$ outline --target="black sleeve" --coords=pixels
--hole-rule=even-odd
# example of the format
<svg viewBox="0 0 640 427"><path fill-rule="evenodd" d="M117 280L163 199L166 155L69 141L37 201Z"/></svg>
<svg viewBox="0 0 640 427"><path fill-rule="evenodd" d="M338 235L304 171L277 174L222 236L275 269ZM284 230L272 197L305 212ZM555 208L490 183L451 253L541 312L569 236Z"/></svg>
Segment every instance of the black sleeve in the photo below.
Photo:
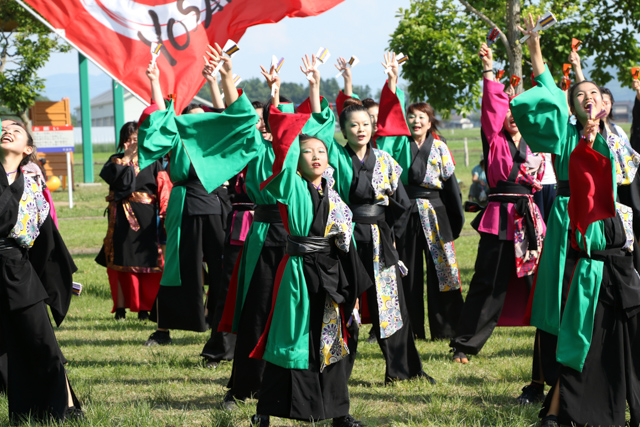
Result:
<svg viewBox="0 0 640 427"><path fill-rule="evenodd" d="M441 198L446 209L448 218L451 226L452 235L454 240L458 238L462 230L465 220L464 210L463 205L461 192L455 172L449 179L443 182L443 189L441 192Z"/></svg>
<svg viewBox="0 0 640 427"><path fill-rule="evenodd" d="M72 292L72 276L77 268L58 230L49 215L40 228L40 233L33 245L29 250L29 258L49 297L45 301L50 307L54 319L58 327L62 322L69 308Z"/></svg>
<svg viewBox="0 0 640 427"><path fill-rule="evenodd" d="M389 197L389 206L386 210L386 222L391 228L393 235L395 241L399 240L405 231L408 218L411 212L411 202L401 181L399 180L396 192Z"/></svg>
<svg viewBox="0 0 640 427"><path fill-rule="evenodd" d="M135 191L136 179L135 169L131 166L118 164L114 160L121 158L123 154L115 154L109 158L103 167L100 173L100 177L110 186L110 190L114 191L116 201L125 198Z"/></svg>

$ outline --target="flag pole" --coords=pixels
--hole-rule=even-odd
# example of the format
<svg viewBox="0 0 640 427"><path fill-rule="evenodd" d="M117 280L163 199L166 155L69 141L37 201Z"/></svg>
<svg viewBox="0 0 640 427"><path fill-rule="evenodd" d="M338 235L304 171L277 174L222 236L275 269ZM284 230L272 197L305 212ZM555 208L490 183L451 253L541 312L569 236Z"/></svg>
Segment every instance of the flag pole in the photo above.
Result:
<svg viewBox="0 0 640 427"><path fill-rule="evenodd" d="M47 21L22 0L14 0L20 5L53 32L57 37L61 38L89 60L96 66L137 98L147 107L150 103L130 89L100 64L78 47L65 36L63 29L56 29Z"/></svg>

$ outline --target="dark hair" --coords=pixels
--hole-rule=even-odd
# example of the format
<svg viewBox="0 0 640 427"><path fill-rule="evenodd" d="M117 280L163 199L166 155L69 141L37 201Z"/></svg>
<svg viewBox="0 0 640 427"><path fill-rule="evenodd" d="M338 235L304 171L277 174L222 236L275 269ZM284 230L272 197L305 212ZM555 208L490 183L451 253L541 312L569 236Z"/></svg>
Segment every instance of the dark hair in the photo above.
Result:
<svg viewBox="0 0 640 427"><path fill-rule="evenodd" d="M615 120L613 113L613 106L615 102L614 98L611 91L608 88L604 87L600 87L601 94L603 95L607 95L610 97L611 101L611 109L609 114L606 119L610 122L614 120Z"/></svg>
<svg viewBox="0 0 640 427"><path fill-rule="evenodd" d="M435 118L435 112L433 108L430 104L423 102L414 103L409 105L407 109L407 117L411 113L418 111L422 112L428 115L431 125L430 132L437 132L440 121Z"/></svg>
<svg viewBox="0 0 640 427"><path fill-rule="evenodd" d="M585 83L591 83L597 88L601 95L602 95L602 91L600 87L595 83L593 81L583 80L583 81L576 83L570 87L568 94L569 104L570 109L571 113L575 115L574 102L573 103L574 94L578 86Z"/></svg>
<svg viewBox="0 0 640 427"><path fill-rule="evenodd" d="M267 132L272 132L270 131L269 120L270 113L269 111L272 104L271 98L267 103L263 104L263 118ZM279 103L291 103L292 101L288 98L283 96L279 96Z"/></svg>
<svg viewBox="0 0 640 427"><path fill-rule="evenodd" d="M124 124L120 130L118 146L116 151L121 152L125 150L124 145L129 139L133 134L138 134L138 127L137 122L133 121L132 122L128 122Z"/></svg>
<svg viewBox="0 0 640 427"><path fill-rule="evenodd" d="M319 141L324 145L325 149L326 150L327 150L327 146L325 142L318 138L314 136L302 133L299 136L299 144L301 145L305 142L306 142L310 140L314 140L314 139Z"/></svg>
<svg viewBox="0 0 640 427"><path fill-rule="evenodd" d="M191 103L185 107L182 111L181 114L187 114L191 112L193 110L199 108L204 110L204 107L200 104L195 103Z"/></svg>
<svg viewBox="0 0 640 427"><path fill-rule="evenodd" d="M362 100L362 104L364 107L368 109L372 107L378 107L379 105L380 104L371 98L367 98Z"/></svg>
<svg viewBox="0 0 640 427"><path fill-rule="evenodd" d="M363 112L367 114L367 118L370 116L366 107L360 104L353 104L343 109L339 117L340 128L342 132L344 137L346 138L346 131L345 126L349 116L356 112Z"/></svg>
<svg viewBox="0 0 640 427"><path fill-rule="evenodd" d="M31 133L23 122L16 120L11 120L11 124L10 122L9 125L16 125L22 128L25 132L27 136L27 146L32 148L32 153L24 157L19 166L21 167L24 166L30 162L34 162L34 163L38 162L37 153L37 148L34 143L33 137L32 137Z"/></svg>
<svg viewBox="0 0 640 427"><path fill-rule="evenodd" d="M362 106L363 105L361 100L360 100L356 98L350 97L344 100L343 105L342 104L343 109L353 105L358 105Z"/></svg>
<svg viewBox="0 0 640 427"><path fill-rule="evenodd" d="M264 108L265 104L259 101L253 101L252 104L253 108L257 110L257 109L262 108Z"/></svg>

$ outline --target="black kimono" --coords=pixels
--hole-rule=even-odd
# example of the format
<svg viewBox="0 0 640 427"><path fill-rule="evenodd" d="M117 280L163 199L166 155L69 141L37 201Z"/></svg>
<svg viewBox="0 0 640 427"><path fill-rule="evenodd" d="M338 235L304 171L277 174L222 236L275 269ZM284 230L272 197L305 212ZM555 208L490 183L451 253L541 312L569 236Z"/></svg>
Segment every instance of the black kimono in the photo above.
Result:
<svg viewBox="0 0 640 427"><path fill-rule="evenodd" d="M63 357L55 337L45 303L49 305L57 326L63 321L70 303L72 284L72 275L77 269L62 239L49 214L49 206L42 193L42 184L18 172L14 182L9 186L4 168L0 165L0 266L2 273L0 277L0 348L7 356L8 369L7 392L11 419L31 416L41 420L50 417L61 420L69 415L68 389ZM75 408L80 409L80 404L71 391Z"/></svg>

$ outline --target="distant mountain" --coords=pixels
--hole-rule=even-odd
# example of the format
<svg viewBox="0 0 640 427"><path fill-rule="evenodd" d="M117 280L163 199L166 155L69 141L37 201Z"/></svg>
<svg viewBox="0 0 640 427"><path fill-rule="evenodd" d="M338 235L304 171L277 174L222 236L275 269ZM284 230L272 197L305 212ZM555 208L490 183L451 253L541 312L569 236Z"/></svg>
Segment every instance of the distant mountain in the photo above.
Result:
<svg viewBox="0 0 640 427"><path fill-rule="evenodd" d="M72 113L80 104L80 94L79 75L76 73L64 73L52 75L46 78L44 96L53 101L57 101L67 96L70 100L70 105ZM111 78L104 74L98 75L89 75L89 83L90 99L111 88Z"/></svg>

